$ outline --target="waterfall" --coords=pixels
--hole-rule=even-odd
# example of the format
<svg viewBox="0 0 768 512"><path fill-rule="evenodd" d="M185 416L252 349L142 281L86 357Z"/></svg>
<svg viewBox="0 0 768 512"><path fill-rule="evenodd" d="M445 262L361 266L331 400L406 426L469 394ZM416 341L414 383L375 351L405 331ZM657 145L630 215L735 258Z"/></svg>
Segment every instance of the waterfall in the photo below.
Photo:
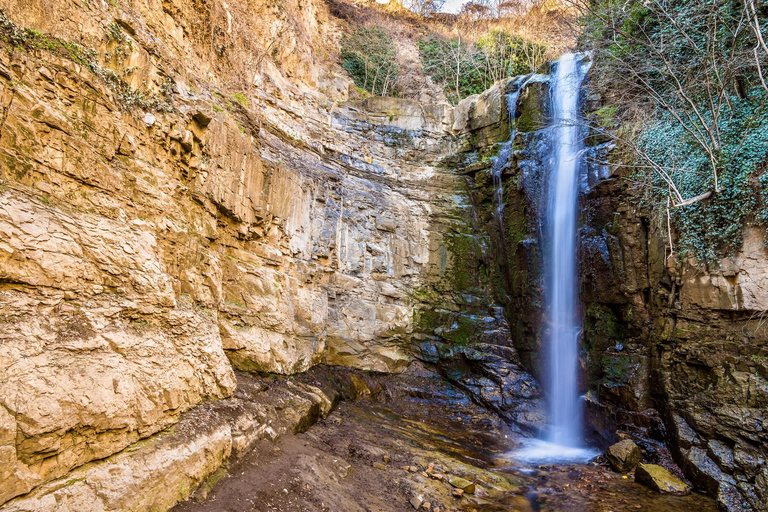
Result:
<svg viewBox="0 0 768 512"><path fill-rule="evenodd" d="M503 242L503 195L502 174L503 170L507 165L510 157L515 136L515 121L517 101L522 87L514 92L506 95L506 99L508 116L509 140L503 144L495 160L491 173L495 191L496 201L495 219L497 223Z"/></svg>
<svg viewBox="0 0 768 512"><path fill-rule="evenodd" d="M579 173L584 145L579 114L579 99L584 73L575 54L566 54L556 64L552 82L552 126L553 156L547 192L547 223L548 253L545 257L545 293L549 327L546 340L549 356L548 392L549 396L550 430L546 439L555 444L573 447L579 445L581 428L578 391L578 341L581 327L577 310L577 271L576 267L577 239L576 228Z"/></svg>
<svg viewBox="0 0 768 512"><path fill-rule="evenodd" d="M578 343L581 328L577 294L577 230L579 178L584 150L583 133L579 110L580 91L587 69L579 55L567 54L554 64L550 84L550 94L552 123L546 134L550 141L551 155L544 200L546 204L543 248L546 324L545 344L549 362L546 386L549 409L549 427L542 440L533 441L514 454L519 460L557 462L588 460L597 454L581 447L581 411L578 390Z"/></svg>

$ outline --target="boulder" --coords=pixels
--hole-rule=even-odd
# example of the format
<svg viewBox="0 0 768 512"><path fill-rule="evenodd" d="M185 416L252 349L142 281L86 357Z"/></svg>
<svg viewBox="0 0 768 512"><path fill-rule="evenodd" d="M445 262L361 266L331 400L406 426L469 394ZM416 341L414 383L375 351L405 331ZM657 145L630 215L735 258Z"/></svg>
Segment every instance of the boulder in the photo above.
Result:
<svg viewBox="0 0 768 512"><path fill-rule="evenodd" d="M613 469L618 472L628 472L635 468L640 461L641 457L641 449L631 440L625 439L608 448L606 452L606 456Z"/></svg>
<svg viewBox="0 0 768 512"><path fill-rule="evenodd" d="M465 492L472 495L475 491L475 484L468 480L454 475L449 477L449 481L450 485Z"/></svg>
<svg viewBox="0 0 768 512"><path fill-rule="evenodd" d="M635 481L652 489L662 494L668 494L680 496L691 494L691 487L672 474L666 469L661 466L650 464L644 464L640 463L635 470Z"/></svg>
<svg viewBox="0 0 768 512"><path fill-rule="evenodd" d="M410 504L411 504L413 508L418 510L422 505L424 502L424 498L420 495L416 495L410 500Z"/></svg>

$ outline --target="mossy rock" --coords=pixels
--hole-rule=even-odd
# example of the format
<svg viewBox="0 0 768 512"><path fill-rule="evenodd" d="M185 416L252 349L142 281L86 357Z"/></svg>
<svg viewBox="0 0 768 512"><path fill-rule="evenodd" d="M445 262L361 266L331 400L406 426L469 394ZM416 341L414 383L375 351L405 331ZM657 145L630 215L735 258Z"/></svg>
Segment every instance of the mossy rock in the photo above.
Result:
<svg viewBox="0 0 768 512"><path fill-rule="evenodd" d="M635 481L652 489L659 493L681 496L690 494L691 490L690 486L685 483L662 466L640 463L635 472Z"/></svg>

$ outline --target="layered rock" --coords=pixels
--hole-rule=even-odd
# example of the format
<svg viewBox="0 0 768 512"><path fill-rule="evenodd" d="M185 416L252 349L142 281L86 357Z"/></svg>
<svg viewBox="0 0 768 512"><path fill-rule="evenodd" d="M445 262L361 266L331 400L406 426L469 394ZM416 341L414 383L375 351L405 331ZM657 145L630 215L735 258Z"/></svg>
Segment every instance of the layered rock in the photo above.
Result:
<svg viewBox="0 0 768 512"><path fill-rule="evenodd" d="M259 440L273 440L287 433L301 432L330 412L335 398L342 390L341 385L328 389L328 395L317 387L285 380L272 383L269 387L257 380L241 374L236 396L213 404L206 404L184 414L178 424L106 459L83 466L68 473L66 477L41 485L31 492L6 504L2 511L31 512L48 510L71 511L143 511L166 510L187 497L207 479L224 470L222 464L245 454ZM202 486L198 491L202 496L207 488ZM292 407L283 406L288 401Z"/></svg>
<svg viewBox="0 0 768 512"><path fill-rule="evenodd" d="M336 41L340 31L323 6L308 2L274 4L102 3L2 2L0 67L2 107L0 119L0 334L0 503L40 487L91 461L107 458L175 423L181 414L203 402L230 397L235 389L233 369L291 374L321 362L394 373L408 366L410 341L435 327L413 319L438 306L459 312L469 297L461 290L448 294L457 260L445 240L467 230L470 213L462 177L439 164L449 149L452 109L445 104L426 106L407 100L383 99L344 104L349 81L318 59L309 41Z"/></svg>
<svg viewBox="0 0 768 512"><path fill-rule="evenodd" d="M589 323L585 331L591 340L589 359L603 368L595 407L612 418L613 426L636 431L640 436L661 439L668 433L678 463L699 488L718 498L722 506L736 511L745 506L761 507L756 488L758 467L766 458L765 410L768 403L768 383L763 351L765 343L760 317L768 299L762 270L768 260L768 253L762 244L764 231L753 227L745 228L745 245L738 255L721 261L717 270L707 269L694 260L678 261L665 241L666 225L652 214L633 205L638 199L615 179L598 186L588 197L589 208L582 246L582 271ZM648 412L649 407L660 411L663 425Z"/></svg>
<svg viewBox="0 0 768 512"><path fill-rule="evenodd" d="M603 134L586 132L589 156L581 174L580 287L583 310L582 363L590 426L606 445L617 441L617 429L631 436L642 448L647 461L669 464L668 445L676 462L699 489L719 498L723 507L762 507L759 469L766 459L765 412L768 398L764 328L761 318L768 296L764 276L768 258L762 228L745 226L744 246L739 253L720 262L716 270L704 268L699 262L678 260L665 244L666 218L645 210L631 182L622 179L629 169L609 164L622 159ZM495 298L504 306L515 347L523 367L539 377L543 313L539 249L540 201L549 151L546 128L549 117L546 76L512 80L479 98L470 98L457 107L454 126L473 134L459 150L456 165L470 178L472 198L480 224L484 226L495 257L489 268L493 274ZM510 136L503 95L517 93L514 142L509 160L500 170L504 202L501 223L497 217L496 192L492 176L499 144ZM599 100L584 93L586 115L600 107Z"/></svg>

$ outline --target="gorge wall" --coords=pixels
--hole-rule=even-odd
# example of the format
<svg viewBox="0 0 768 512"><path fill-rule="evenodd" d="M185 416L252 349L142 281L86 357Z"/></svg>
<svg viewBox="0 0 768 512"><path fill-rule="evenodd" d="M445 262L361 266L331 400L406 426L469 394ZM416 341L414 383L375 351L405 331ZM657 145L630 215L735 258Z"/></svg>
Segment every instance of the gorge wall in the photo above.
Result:
<svg viewBox="0 0 768 512"><path fill-rule="evenodd" d="M503 231L494 226L493 158L510 133L506 97L523 83L506 80L456 106L391 98L349 99L350 81L335 62L342 25L328 5L311 0L225 2L0 0L0 424L0 510L84 510L164 510L185 498L229 458L248 449L255 440L295 429L330 409L334 394L300 384L273 392L275 404L264 408L250 402L266 392L240 372L294 374L321 363L382 372L400 372L418 358L522 430L533 431L543 422L540 388L528 372L540 376L539 196L548 149L543 128L548 125L547 77L537 76L520 91L514 123L517 133L511 158L501 172L504 196ZM713 273L666 257L661 227L617 174L595 164L584 174L581 279L585 316L583 364L593 426L606 441L620 430L638 439L649 454L671 439L679 464L707 492L754 504L767 499L765 417L768 370L762 313L768 292L762 275L768 260L760 231L750 231L743 251ZM591 142L598 161L608 147L595 135Z"/></svg>
<svg viewBox="0 0 768 512"><path fill-rule="evenodd" d="M768 347L764 316L768 298L768 283L764 278L768 257L763 228L745 226L745 244L739 253L708 267L670 253L665 215L644 205L640 191L631 181L631 170L621 164L624 158L603 134L584 128L588 146L581 178L580 261L580 292L583 310L581 362L588 419L594 438L605 444L629 435L643 447L647 458L657 461L667 457L665 442L684 473L699 489L715 497L728 510L762 510L768 496L767 460ZM491 239L496 260L491 263L495 292L506 309L514 343L524 367L541 379L546 368L541 354L543 308L541 267L542 185L550 153L547 128L550 123L547 76L535 76L500 84L487 93L504 113L504 95L518 94L512 121L502 115L490 137L474 137L457 153L458 167L467 175L478 218ZM504 202L502 230L494 218L496 190L491 176L501 142L509 138L509 122L516 129L512 153L501 169ZM600 96L584 90L583 104L594 125L599 125Z"/></svg>
<svg viewBox="0 0 768 512"><path fill-rule="evenodd" d="M238 388L234 370L292 374L322 363L385 372L400 372L409 364L411 344L433 338L440 324L448 331L469 302L476 313L492 319L493 310L475 275L458 274L455 253L470 229L471 211L463 179L440 163L451 152L453 109L447 104L424 104L395 99L347 100L350 83L332 58L318 53L338 45L341 29L326 5L313 2L49 1L0 1L0 98L0 311L0 502L5 510L41 510L54 499L62 510L90 510L165 509L189 493L232 453L274 430L267 413L246 404L250 391ZM175 472L166 490L139 503L123 501L164 475ZM315 389L309 399L293 397L290 403L326 403ZM461 252L461 262L476 270L480 258ZM199 404L222 399L215 415ZM133 473L150 463L159 466L140 478ZM424 321L421 311L440 312Z"/></svg>

